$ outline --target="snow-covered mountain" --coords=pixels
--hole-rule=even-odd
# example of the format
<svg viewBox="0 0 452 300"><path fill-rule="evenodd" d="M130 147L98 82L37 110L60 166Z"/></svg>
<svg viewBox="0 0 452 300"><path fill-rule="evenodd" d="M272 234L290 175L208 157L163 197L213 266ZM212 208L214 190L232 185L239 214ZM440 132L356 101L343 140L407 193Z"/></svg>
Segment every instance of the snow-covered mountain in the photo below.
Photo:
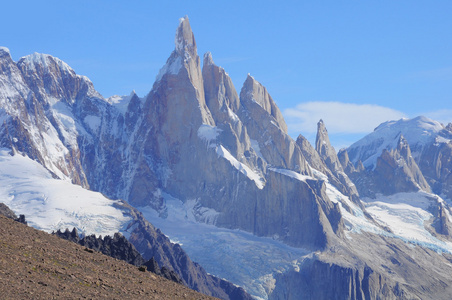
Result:
<svg viewBox="0 0 452 300"><path fill-rule="evenodd" d="M439 146L441 144L446 144L452 140L451 126L445 126L438 122L422 116L411 119L404 118L397 121L389 121L381 124L371 133L350 146L347 150L351 161L356 164L360 159L363 163L364 167L369 168L375 168L377 157L380 156L384 148L388 150L397 148L398 139L401 135L407 140L414 156L418 161L421 154L424 150L432 144Z"/></svg>
<svg viewBox="0 0 452 300"><path fill-rule="evenodd" d="M49 55L34 54L13 62L7 48L0 48L0 181L0 196L16 213L25 214L32 225L50 231L74 226L84 233L108 234L118 230L125 234L146 259L154 257L161 263L174 269L189 286L222 298L247 297L244 293L209 275L186 256L184 250L206 268L207 272L229 280L244 287L255 296L264 299L296 299L329 298L336 294L345 299L382 298L441 298L452 291L452 268L445 253L452 253L449 226L451 219L447 201L450 189L450 128L420 117L423 138L419 138L418 129L406 120L381 124L374 133L338 155L330 143L325 124L320 120L315 148L301 134L295 142L287 133L287 127L280 111L265 87L248 74L239 94L225 70L215 64L211 52L204 55L202 65L188 18L180 19L175 38L175 48L160 71L150 93L141 99L133 92L127 96L102 97L87 78L76 74L67 64ZM173 241L181 242L183 248L173 244L147 221L159 226ZM390 192L381 182L386 176L392 176ZM429 273L427 281L419 279ZM127 203L108 199L124 199ZM374 200L363 196L379 197Z"/></svg>
<svg viewBox="0 0 452 300"><path fill-rule="evenodd" d="M373 196L376 192L389 195L398 192L408 192L420 190L437 194L446 199L452 199L452 123L446 126L436 121L421 116L413 119L404 119L384 123L379 126L371 133L345 150L339 155L348 156L343 163L348 164L347 159L351 163L348 174L360 182L358 186L362 195ZM361 164L365 167L357 172L352 168Z"/></svg>

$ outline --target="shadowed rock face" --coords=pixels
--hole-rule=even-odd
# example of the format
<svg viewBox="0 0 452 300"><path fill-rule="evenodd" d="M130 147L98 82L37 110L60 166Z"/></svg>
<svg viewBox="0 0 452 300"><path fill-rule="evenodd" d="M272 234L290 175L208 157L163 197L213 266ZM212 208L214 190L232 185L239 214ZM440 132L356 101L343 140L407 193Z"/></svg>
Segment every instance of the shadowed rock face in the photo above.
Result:
<svg viewBox="0 0 452 300"><path fill-rule="evenodd" d="M411 247L397 239L385 238L369 234L365 236L353 235L347 242L337 245L329 250L306 259L300 269L280 274L276 277L275 289L271 293L269 299L394 299L448 299L451 293L450 264L450 254L438 255L436 252L419 247Z"/></svg>
<svg viewBox="0 0 452 300"><path fill-rule="evenodd" d="M424 149L418 162L419 168L430 186L433 192L439 195L443 195L446 199L452 199L452 142L444 143L433 144Z"/></svg>
<svg viewBox="0 0 452 300"><path fill-rule="evenodd" d="M13 219L17 219L17 215L6 205L4 203L0 203L0 214L8 218Z"/></svg>
<svg viewBox="0 0 452 300"><path fill-rule="evenodd" d="M79 159L80 153L77 144L62 132L63 124L57 122L53 113L48 113L48 108L61 99L68 103L77 100L81 101L87 97L101 97L93 88L91 82L84 77L79 76L63 62L48 55L40 54L35 54L22 58L17 64L13 62L9 53L0 56L1 73L0 88L3 91L0 98L0 104L6 117L0 127L0 146L9 148L21 152L38 161L52 172L56 177L69 179L74 183L89 187Z"/></svg>

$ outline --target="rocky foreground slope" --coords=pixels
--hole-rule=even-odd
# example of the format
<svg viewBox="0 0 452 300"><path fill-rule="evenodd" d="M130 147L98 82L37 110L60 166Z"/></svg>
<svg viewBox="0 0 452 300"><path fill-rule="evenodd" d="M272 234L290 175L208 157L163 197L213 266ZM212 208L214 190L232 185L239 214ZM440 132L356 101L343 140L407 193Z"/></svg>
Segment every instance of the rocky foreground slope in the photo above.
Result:
<svg viewBox="0 0 452 300"><path fill-rule="evenodd" d="M127 263L96 252L85 251L84 247L37 230L0 215L0 281L1 299L68 299L81 298L104 299L137 299L141 298L152 299L215 299L194 291L184 286L165 279L148 272L142 272L138 268Z"/></svg>

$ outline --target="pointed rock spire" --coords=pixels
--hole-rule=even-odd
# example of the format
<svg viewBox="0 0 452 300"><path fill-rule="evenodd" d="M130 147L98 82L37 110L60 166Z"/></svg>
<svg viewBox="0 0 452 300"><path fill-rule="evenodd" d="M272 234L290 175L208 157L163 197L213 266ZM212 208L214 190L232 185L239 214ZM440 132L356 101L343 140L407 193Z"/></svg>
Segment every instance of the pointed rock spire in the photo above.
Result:
<svg viewBox="0 0 452 300"><path fill-rule="evenodd" d="M260 152L267 163L279 168L286 168L307 175L312 175L306 160L295 142L287 133L287 126L279 109L267 91L265 87L248 74L247 78L240 92L240 108L237 114L241 121L245 126L250 139L255 140L259 146Z"/></svg>
<svg viewBox="0 0 452 300"><path fill-rule="evenodd" d="M230 77L229 76L222 67L215 65L211 52L204 53L204 58L202 72L204 83L205 97L207 105L216 119L223 121L230 118L231 114L234 119L233 115L237 112L240 106L240 102L239 97Z"/></svg>
<svg viewBox="0 0 452 300"><path fill-rule="evenodd" d="M204 54L203 61L203 65L205 66L214 65L214 63L211 52L207 52Z"/></svg>
<svg viewBox="0 0 452 300"><path fill-rule="evenodd" d="M196 42L189 22L188 16L179 19L179 25L177 29L175 38L176 52L181 55L184 55L184 53L188 53L193 56L195 56L197 52Z"/></svg>
<svg viewBox="0 0 452 300"><path fill-rule="evenodd" d="M355 172L355 168L351 161L350 161L348 153L346 149L341 149L338 153L338 158L342 166L342 167L346 173L346 174L350 174L354 172Z"/></svg>
<svg viewBox="0 0 452 300"><path fill-rule="evenodd" d="M358 192L355 186L345 173L337 155L334 148L330 143L328 133L323 120L320 120L317 125L318 125L317 135L316 140L316 150L326 166L337 180L340 182L340 185L335 184L344 194L349 195L356 204L361 205L359 199ZM336 182L331 177L332 182Z"/></svg>
<svg viewBox="0 0 452 300"><path fill-rule="evenodd" d="M250 74L248 74L240 94L240 99L243 101L250 101L255 103L259 105L275 119L278 125L283 132L287 134L287 126L285 122L281 112L272 98L264 86L253 78Z"/></svg>
<svg viewBox="0 0 452 300"><path fill-rule="evenodd" d="M404 137L403 135L400 135L398 143L397 149L402 156L406 159L408 159L410 156L411 158L411 150L407 141Z"/></svg>
<svg viewBox="0 0 452 300"><path fill-rule="evenodd" d="M325 165L317 152L312 146L309 142L304 136L300 134L297 138L296 142L303 154L305 158L311 167L324 173L326 173L329 171Z"/></svg>
<svg viewBox="0 0 452 300"><path fill-rule="evenodd" d="M337 156L335 150L330 143L328 132L322 119L320 119L317 125L316 148L316 150L325 162L330 169L335 170L342 169Z"/></svg>

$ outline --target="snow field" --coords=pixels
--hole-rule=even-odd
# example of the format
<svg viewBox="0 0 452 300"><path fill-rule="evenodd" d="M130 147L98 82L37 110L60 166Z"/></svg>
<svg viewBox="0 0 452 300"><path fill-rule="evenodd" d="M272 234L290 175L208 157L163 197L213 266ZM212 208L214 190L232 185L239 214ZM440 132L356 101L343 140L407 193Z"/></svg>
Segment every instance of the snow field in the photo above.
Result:
<svg viewBox="0 0 452 300"><path fill-rule="evenodd" d="M116 201L105 198L102 194L86 190L79 186L71 184L71 182L52 178L49 172L38 163L26 157L19 155L10 156L4 148L0 153L0 200L10 207L17 214L24 214L30 226L49 232L75 227L86 234L107 235L112 235L116 232L121 231L131 219L123 214L121 210L112 206Z"/></svg>

